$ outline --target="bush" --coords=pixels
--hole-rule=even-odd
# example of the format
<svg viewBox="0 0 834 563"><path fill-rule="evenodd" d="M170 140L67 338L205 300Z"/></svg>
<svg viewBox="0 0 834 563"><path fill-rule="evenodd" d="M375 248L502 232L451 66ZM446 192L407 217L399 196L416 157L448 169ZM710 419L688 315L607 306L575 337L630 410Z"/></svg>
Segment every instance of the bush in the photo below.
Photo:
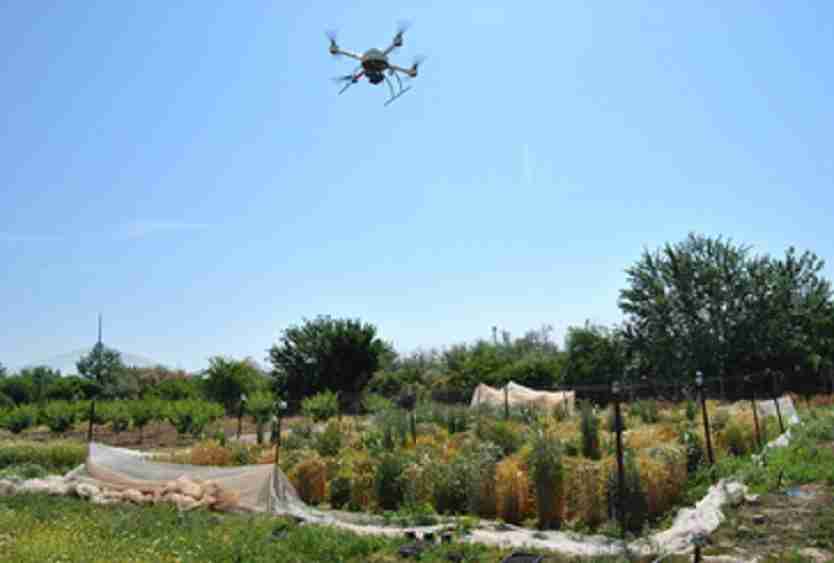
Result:
<svg viewBox="0 0 834 563"><path fill-rule="evenodd" d="M113 401L98 405L97 408L101 410L103 419L111 424L111 428L115 434L119 434L129 428L131 417L126 403L122 401Z"/></svg>
<svg viewBox="0 0 834 563"><path fill-rule="evenodd" d="M62 434L73 427L76 419L76 411L74 406L64 401L52 401L43 409L41 417L44 422L52 432Z"/></svg>
<svg viewBox="0 0 834 563"><path fill-rule="evenodd" d="M33 463L22 463L24 464L10 466L0 470L0 479L15 479L15 478L24 480L33 479L40 479L45 477L48 475L48 471L40 465Z"/></svg>
<svg viewBox="0 0 834 563"><path fill-rule="evenodd" d="M684 430L680 435L679 440L686 450L687 458L687 473L694 474L701 465L705 458L703 445L700 436L695 432L691 430Z"/></svg>
<svg viewBox="0 0 834 563"><path fill-rule="evenodd" d="M326 480L327 470L325 462L319 456L315 455L302 461L296 465L290 473L289 478L296 489L301 499L307 504L317 505L324 501L326 494Z"/></svg>
<svg viewBox="0 0 834 563"><path fill-rule="evenodd" d="M2 426L13 434L19 434L25 430L33 426L37 419L38 413L36 408L32 405L21 405L8 412L2 419Z"/></svg>
<svg viewBox="0 0 834 563"><path fill-rule="evenodd" d="M339 404L337 394L328 390L304 399L302 402L302 413L306 416L312 418L315 422L325 421L339 414Z"/></svg>
<svg viewBox="0 0 834 563"><path fill-rule="evenodd" d="M377 466L374 481L374 491L379 507L385 510L395 510L403 502L404 496L404 484L401 478L405 465L401 457L395 454L384 454Z"/></svg>
<svg viewBox="0 0 834 563"><path fill-rule="evenodd" d="M30 463L40 465L48 470L63 473L80 465L85 462L87 451L87 445L73 442L59 440L55 440L46 443L23 441L0 442L0 468Z"/></svg>
<svg viewBox="0 0 834 563"><path fill-rule="evenodd" d="M581 422L580 426L582 441L582 450L583 456L590 459L597 460L601 457L600 449L599 430L599 423L598 419L594 413L590 402L586 400L581 402L580 410L581 414Z"/></svg>
<svg viewBox="0 0 834 563"><path fill-rule="evenodd" d="M330 421L322 432L318 433L315 437L314 442L314 448L320 455L325 457L337 455L342 446L342 431L337 421Z"/></svg>
<svg viewBox="0 0 834 563"><path fill-rule="evenodd" d="M686 417L690 422L694 421L697 415L697 407L696 402L691 399L686 401L685 412Z"/></svg>
<svg viewBox="0 0 834 563"><path fill-rule="evenodd" d="M259 391L252 394L249 398L246 404L246 409L255 421L256 425L257 443L262 444L264 440L264 428L266 424L273 417L275 401L271 393L264 391Z"/></svg>
<svg viewBox="0 0 834 563"><path fill-rule="evenodd" d="M179 435L191 434L196 437L202 434L206 426L215 420L224 416L225 412L222 405L205 401L193 400L184 400L170 403L166 411L166 417L171 424L175 427Z"/></svg>
<svg viewBox="0 0 834 563"><path fill-rule="evenodd" d="M329 499L331 507L335 509L340 509L349 504L351 497L351 479L349 475L343 474L339 474L330 482Z"/></svg>
<svg viewBox="0 0 834 563"><path fill-rule="evenodd" d="M391 409L395 406L392 401L381 395L373 393L369 393L363 398L362 403L363 409L370 414L375 414L385 410Z"/></svg>
<svg viewBox="0 0 834 563"><path fill-rule="evenodd" d="M467 507L469 488L468 484L471 477L471 470L460 456L447 463L438 463L431 466L430 470L434 485L433 492L433 500L436 510L440 513L452 513L464 511Z"/></svg>
<svg viewBox="0 0 834 563"><path fill-rule="evenodd" d="M501 420L483 421L480 426L480 433L479 437L483 440L491 442L497 445L501 450L503 457L511 455L517 451L523 443L523 438L513 423Z"/></svg>
<svg viewBox="0 0 834 563"><path fill-rule="evenodd" d="M206 440L193 445L191 449L190 458L190 463L194 465L213 466L228 466L233 464L234 459L232 451L214 440Z"/></svg>
<svg viewBox="0 0 834 563"><path fill-rule="evenodd" d="M469 449L469 453L464 455L463 461L468 468L468 495L467 503L469 511L483 517L494 517L496 513L496 505L497 501L495 492L496 478L496 467L502 453L501 449L495 444L488 442L484 442Z"/></svg>
<svg viewBox="0 0 834 563"><path fill-rule="evenodd" d="M514 524L521 524L527 511L529 483L526 475L516 460L508 457L497 465L496 470L497 515L505 521Z"/></svg>
<svg viewBox="0 0 834 563"><path fill-rule="evenodd" d="M619 502L619 494L618 475L616 467L609 473L607 493L610 519L616 519L620 505L626 510L624 530L637 534L643 530L648 518L648 505L645 493L640 482L640 476L633 452L626 450L624 454L624 497L622 506Z"/></svg>
<svg viewBox="0 0 834 563"><path fill-rule="evenodd" d="M632 404L630 411L633 416L639 417L644 424L653 424L659 422L659 415L657 403L654 399L644 399Z"/></svg>
<svg viewBox="0 0 834 563"><path fill-rule="evenodd" d="M541 529L555 528L559 527L564 500L563 489L563 470L561 460L561 448L559 442L551 436L541 433L537 433L533 441L530 457L531 476L535 486L536 500L536 506L538 514L538 524Z"/></svg>
<svg viewBox="0 0 834 563"><path fill-rule="evenodd" d="M145 426L162 416L162 406L156 399L146 399L142 400L131 401L128 405L128 410L133 426L139 430L140 440L140 444L143 439L143 431Z"/></svg>

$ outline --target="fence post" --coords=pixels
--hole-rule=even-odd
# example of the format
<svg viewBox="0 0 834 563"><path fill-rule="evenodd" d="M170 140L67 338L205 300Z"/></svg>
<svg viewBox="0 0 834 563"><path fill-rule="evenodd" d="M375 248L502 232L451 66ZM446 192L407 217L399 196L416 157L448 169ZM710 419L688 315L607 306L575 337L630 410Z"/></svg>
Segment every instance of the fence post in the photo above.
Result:
<svg viewBox="0 0 834 563"><path fill-rule="evenodd" d="M625 483L623 454L622 435L622 422L620 404L620 389L619 382L613 381L611 389L614 401L615 415L615 425L617 453L618 483L617 510L621 528L621 532L624 538L626 532L625 495Z"/></svg>
<svg viewBox="0 0 834 563"><path fill-rule="evenodd" d="M699 395L702 408L702 414L706 444L707 446L708 459L710 466L714 466L714 456L712 447L709 423L708 414L705 395L703 387L703 375L701 371L696 371L696 386Z"/></svg>
<svg viewBox="0 0 834 563"><path fill-rule="evenodd" d="M93 397L90 405L89 420L87 438L88 443L92 441L93 435L93 425L95 417L95 405L96 401L95 397Z"/></svg>
<svg viewBox="0 0 834 563"><path fill-rule="evenodd" d="M781 412L779 400L779 396L777 384L777 376L775 372L771 375L773 376L774 402L775 405L781 433L785 433L785 429Z"/></svg>
<svg viewBox="0 0 834 563"><path fill-rule="evenodd" d="M240 405L239 407L238 418L237 439L240 440L242 432L242 423L244 408L244 404L247 399L246 394L241 394L240 401Z"/></svg>
<svg viewBox="0 0 834 563"><path fill-rule="evenodd" d="M756 404L756 397L755 386L752 382L749 376L744 380L750 384L751 404L753 412L756 440L757 447L761 449L761 439L760 430L757 411Z"/></svg>
<svg viewBox="0 0 834 563"><path fill-rule="evenodd" d="M277 428L275 444L275 454L274 456L275 460L274 465L276 469L279 467L279 456L281 441L282 414L287 405L286 401L277 401L275 407L277 419Z"/></svg>

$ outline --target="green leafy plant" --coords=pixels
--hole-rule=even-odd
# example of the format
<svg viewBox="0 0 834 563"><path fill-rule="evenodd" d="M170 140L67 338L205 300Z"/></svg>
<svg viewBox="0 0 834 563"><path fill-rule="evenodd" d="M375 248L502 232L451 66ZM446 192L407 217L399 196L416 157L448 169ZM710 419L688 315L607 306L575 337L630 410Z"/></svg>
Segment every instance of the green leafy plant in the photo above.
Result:
<svg viewBox="0 0 834 563"><path fill-rule="evenodd" d="M534 435L529 461L531 468L531 474L535 489L539 528L559 528L561 516L561 506L564 500L563 484L564 480L561 459L561 445L554 437L539 432Z"/></svg>
<svg viewBox="0 0 834 563"><path fill-rule="evenodd" d="M394 510L402 503L404 496L404 485L402 481L402 475L405 465L403 460L400 456L393 454L385 454L381 458L376 470L374 481L374 491L379 507L385 510Z"/></svg>
<svg viewBox="0 0 834 563"><path fill-rule="evenodd" d="M322 432L316 434L314 441L314 446L320 455L324 457L337 455L342 446L342 429L337 421L331 420L326 426Z"/></svg>
<svg viewBox="0 0 834 563"><path fill-rule="evenodd" d="M62 434L73 427L76 419L76 411L74 407L65 401L50 401L42 411L41 418L51 431L58 434Z"/></svg>
<svg viewBox="0 0 834 563"><path fill-rule="evenodd" d="M590 402L586 400L581 402L580 410L581 416L581 421L580 425L582 444L582 454L587 458L595 460L600 459L601 455L600 449L599 428L599 421L597 417L594 413Z"/></svg>
<svg viewBox="0 0 834 563"><path fill-rule="evenodd" d="M627 449L624 453L624 479L623 492L624 496L621 503L618 479L618 473L616 468L609 473L607 492L609 511L609 517L613 519L617 517L618 511L621 507L625 510L624 527L627 531L638 534L643 530L648 518L648 502L640 480L639 470L633 452Z"/></svg>
<svg viewBox="0 0 834 563"><path fill-rule="evenodd" d="M38 416L38 410L32 405L21 405L8 412L2 419L3 427L14 434L19 434L25 430L33 426Z"/></svg>
<svg viewBox="0 0 834 563"><path fill-rule="evenodd" d="M694 421L697 415L697 407L696 402L691 399L687 399L685 407L685 413L686 419L690 421L690 422Z"/></svg>
<svg viewBox="0 0 834 563"><path fill-rule="evenodd" d="M325 421L339 414L339 402L337 394L331 391L327 390L306 398L302 402L302 413L306 416L312 418L315 422Z"/></svg>
<svg viewBox="0 0 834 563"><path fill-rule="evenodd" d="M262 444L264 441L264 432L265 426L274 414L274 410L275 400L271 393L264 391L259 391L252 394L249 398L246 405L246 410L254 420L256 425L257 444Z"/></svg>
<svg viewBox="0 0 834 563"><path fill-rule="evenodd" d="M144 428L153 421L162 416L162 406L160 402L154 399L147 399L132 401L128 404L128 410L133 426L139 430L139 434L140 444L143 440Z"/></svg>

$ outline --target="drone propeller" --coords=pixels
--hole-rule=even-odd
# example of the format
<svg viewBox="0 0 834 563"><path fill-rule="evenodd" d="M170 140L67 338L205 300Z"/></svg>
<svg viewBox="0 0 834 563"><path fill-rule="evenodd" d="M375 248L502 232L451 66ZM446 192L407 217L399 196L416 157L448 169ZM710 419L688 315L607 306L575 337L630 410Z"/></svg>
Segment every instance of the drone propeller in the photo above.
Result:
<svg viewBox="0 0 834 563"><path fill-rule="evenodd" d="M338 45L336 41L337 36L337 32L334 30L328 30L324 33L330 42L329 51L334 55L338 55Z"/></svg>
<svg viewBox="0 0 834 563"><path fill-rule="evenodd" d="M426 56L418 56L414 58L412 65L409 70L409 78L413 78L417 76L418 67L426 60Z"/></svg>
<svg viewBox="0 0 834 563"><path fill-rule="evenodd" d="M403 44L403 35L411 26L411 22L406 20L400 20L397 26L397 30L393 42L394 47L401 47Z"/></svg>
<svg viewBox="0 0 834 563"><path fill-rule="evenodd" d="M331 80L338 83L339 82L357 82L358 80L354 74L350 74L346 75L343 75L335 77L334 76Z"/></svg>

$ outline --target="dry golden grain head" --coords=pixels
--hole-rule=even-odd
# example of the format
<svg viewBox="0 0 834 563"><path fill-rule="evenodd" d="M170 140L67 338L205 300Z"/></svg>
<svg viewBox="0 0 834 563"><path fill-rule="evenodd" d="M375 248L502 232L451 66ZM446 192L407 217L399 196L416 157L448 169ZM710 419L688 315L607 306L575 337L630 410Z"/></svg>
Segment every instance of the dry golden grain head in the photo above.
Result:
<svg viewBox="0 0 834 563"><path fill-rule="evenodd" d="M325 462L319 456L315 455L301 461L295 466L288 477L303 501L309 504L320 504L326 498L327 486L327 467Z"/></svg>
<svg viewBox="0 0 834 563"><path fill-rule="evenodd" d="M529 488L529 482L527 474L523 471L517 458L512 457L502 460L496 467L496 494L497 516L510 523L520 524L529 514L528 500Z"/></svg>

